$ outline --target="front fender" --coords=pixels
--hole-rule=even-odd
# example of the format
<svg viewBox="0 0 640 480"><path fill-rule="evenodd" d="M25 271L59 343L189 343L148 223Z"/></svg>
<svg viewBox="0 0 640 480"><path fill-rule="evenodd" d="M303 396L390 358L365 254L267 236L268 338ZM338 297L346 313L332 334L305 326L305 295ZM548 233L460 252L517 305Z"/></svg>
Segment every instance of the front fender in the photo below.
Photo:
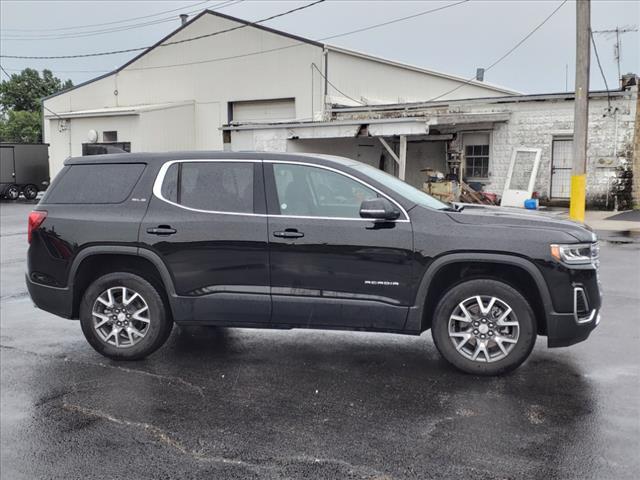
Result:
<svg viewBox="0 0 640 480"><path fill-rule="evenodd" d="M541 272L531 261L524 258L506 254L464 252L448 254L439 257L432 262L424 273L417 291L414 305L410 307L405 326L406 331L418 333L422 331L427 298L432 282L439 270L446 266L454 263L483 262L497 264L505 264L520 267L530 274L536 285L544 308L545 316L544 320L546 325L548 313L554 311L548 287Z"/></svg>

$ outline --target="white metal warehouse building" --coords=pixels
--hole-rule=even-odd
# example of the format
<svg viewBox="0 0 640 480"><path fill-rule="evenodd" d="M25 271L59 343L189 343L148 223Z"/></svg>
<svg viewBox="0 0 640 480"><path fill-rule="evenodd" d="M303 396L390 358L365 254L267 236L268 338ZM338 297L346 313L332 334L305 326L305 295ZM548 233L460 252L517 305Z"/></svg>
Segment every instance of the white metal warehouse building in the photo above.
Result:
<svg viewBox="0 0 640 480"><path fill-rule="evenodd" d="M219 150L232 147L229 132L221 129L222 125L263 122L308 122L328 119L330 105L376 105L424 101L438 96L443 100L484 97L503 97L517 92L484 83L386 60L320 43L207 10L203 12L115 71L43 100L44 122L44 142L50 145L51 176L55 176L68 156L80 156L89 143L119 145L133 151ZM381 135L385 134L385 122L378 122ZM192 41L183 41L203 35L211 35ZM234 30L214 35L209 34L229 29ZM275 148L267 144L260 147L267 150ZM408 128L423 128L415 123Z"/></svg>

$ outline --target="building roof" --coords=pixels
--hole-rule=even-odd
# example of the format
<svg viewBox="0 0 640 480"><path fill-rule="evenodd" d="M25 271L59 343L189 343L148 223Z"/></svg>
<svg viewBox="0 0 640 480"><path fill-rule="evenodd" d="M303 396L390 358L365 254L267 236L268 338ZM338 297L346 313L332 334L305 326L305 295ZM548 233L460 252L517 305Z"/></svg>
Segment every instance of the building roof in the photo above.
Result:
<svg viewBox="0 0 640 480"><path fill-rule="evenodd" d="M529 102L552 101L573 101L575 98L575 92L559 92L557 93L525 94L513 95L498 97L479 97L475 98L401 103L370 105L353 107L343 106L335 106L331 108L332 112L338 113L361 112L390 111L388 110L412 110L473 103L495 104ZM629 89L608 91L606 90L589 91L589 99L606 98L615 98L629 96L633 95L634 90Z"/></svg>
<svg viewBox="0 0 640 480"><path fill-rule="evenodd" d="M155 49L205 15L212 15L274 34L286 37L307 44L345 54L383 63L405 69L452 80L458 81L508 94L516 94L520 92L491 84L474 80L470 81L462 77L391 60L344 48L330 45L259 24L211 10L205 9L145 50L114 70L86 81L67 89L42 98L42 101L49 99L118 73Z"/></svg>

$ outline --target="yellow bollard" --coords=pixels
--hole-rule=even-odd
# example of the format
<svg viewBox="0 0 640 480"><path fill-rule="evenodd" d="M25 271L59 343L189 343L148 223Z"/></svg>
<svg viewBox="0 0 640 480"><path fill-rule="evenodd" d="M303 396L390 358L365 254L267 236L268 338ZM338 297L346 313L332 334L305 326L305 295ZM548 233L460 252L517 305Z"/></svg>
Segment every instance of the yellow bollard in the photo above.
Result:
<svg viewBox="0 0 640 480"><path fill-rule="evenodd" d="M574 175L571 178L570 207L569 214L570 219L584 223L585 215L586 193L586 174Z"/></svg>

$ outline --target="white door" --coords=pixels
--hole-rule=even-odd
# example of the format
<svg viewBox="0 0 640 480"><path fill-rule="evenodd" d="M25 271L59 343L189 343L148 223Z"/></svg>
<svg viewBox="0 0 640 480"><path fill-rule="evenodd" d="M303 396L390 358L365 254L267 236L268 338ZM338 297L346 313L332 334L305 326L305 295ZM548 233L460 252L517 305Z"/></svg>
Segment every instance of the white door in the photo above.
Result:
<svg viewBox="0 0 640 480"><path fill-rule="evenodd" d="M572 139L554 139L552 145L552 159L551 182L551 199L569 199L570 195L570 183L572 167L573 150L573 143Z"/></svg>
<svg viewBox="0 0 640 480"><path fill-rule="evenodd" d="M541 149L523 148L516 148L513 153L511 162L506 181L501 203L502 206L511 206L524 208L524 201L531 198L538 170L541 153Z"/></svg>

